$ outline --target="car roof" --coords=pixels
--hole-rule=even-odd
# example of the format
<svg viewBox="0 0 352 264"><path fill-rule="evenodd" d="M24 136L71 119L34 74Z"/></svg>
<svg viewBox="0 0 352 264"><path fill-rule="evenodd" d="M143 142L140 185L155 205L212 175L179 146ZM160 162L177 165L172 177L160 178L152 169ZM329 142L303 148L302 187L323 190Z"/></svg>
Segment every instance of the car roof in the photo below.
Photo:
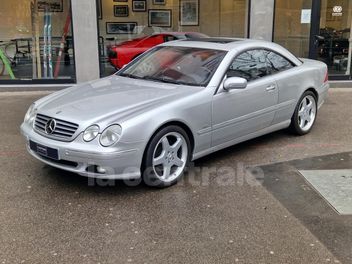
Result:
<svg viewBox="0 0 352 264"><path fill-rule="evenodd" d="M181 40L163 43L161 46L174 46L195 48L199 48L219 50L228 51L236 50L243 51L241 50L257 49L255 48L271 50L275 52L280 54L288 59L292 62L297 65L301 65L302 63L298 58L286 49L279 45L275 43L261 40L250 39L240 38L205 38Z"/></svg>
<svg viewBox="0 0 352 264"><path fill-rule="evenodd" d="M261 44L265 41L260 41L256 40L240 38L224 38L220 37L218 38L214 38L208 37L210 38L195 38L170 42L163 44L165 46L176 46L193 47L204 48L221 50L228 51L237 48L242 45L246 45L256 43Z"/></svg>

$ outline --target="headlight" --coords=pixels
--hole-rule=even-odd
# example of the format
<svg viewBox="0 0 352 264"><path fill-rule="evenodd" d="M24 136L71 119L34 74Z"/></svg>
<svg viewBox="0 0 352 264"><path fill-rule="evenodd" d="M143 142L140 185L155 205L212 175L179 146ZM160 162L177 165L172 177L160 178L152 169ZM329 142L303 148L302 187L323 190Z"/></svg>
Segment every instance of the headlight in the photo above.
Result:
<svg viewBox="0 0 352 264"><path fill-rule="evenodd" d="M84 131L83 136L84 141L89 142L95 139L98 135L100 130L99 126L95 125L89 127Z"/></svg>
<svg viewBox="0 0 352 264"><path fill-rule="evenodd" d="M29 108L25 116L24 121L24 122L28 124L32 124L36 115L36 113L35 104L32 104Z"/></svg>
<svg viewBox="0 0 352 264"><path fill-rule="evenodd" d="M104 130L100 137L100 144L105 147L107 147L111 146L119 141L120 138L122 133L122 129L121 126L117 125L112 125Z"/></svg>

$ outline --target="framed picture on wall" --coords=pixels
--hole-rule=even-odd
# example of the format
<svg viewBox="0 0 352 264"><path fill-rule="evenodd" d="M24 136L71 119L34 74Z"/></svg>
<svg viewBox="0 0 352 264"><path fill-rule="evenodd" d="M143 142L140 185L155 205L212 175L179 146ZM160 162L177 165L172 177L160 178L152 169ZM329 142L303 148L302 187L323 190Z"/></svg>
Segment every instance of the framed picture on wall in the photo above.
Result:
<svg viewBox="0 0 352 264"><path fill-rule="evenodd" d="M97 11L98 19L103 19L102 8L102 3L101 1L103 0L97 0Z"/></svg>
<svg viewBox="0 0 352 264"><path fill-rule="evenodd" d="M117 17L128 17L129 15L129 6L127 5L115 5L114 8L114 16Z"/></svg>
<svg viewBox="0 0 352 264"><path fill-rule="evenodd" d="M153 0L153 4L156 5L166 5L166 0Z"/></svg>
<svg viewBox="0 0 352 264"><path fill-rule="evenodd" d="M109 34L132 34L134 31L137 25L137 23L135 22L107 22L106 25L106 33Z"/></svg>
<svg viewBox="0 0 352 264"><path fill-rule="evenodd" d="M133 0L132 3L132 8L133 12L146 12L146 0Z"/></svg>
<svg viewBox="0 0 352 264"><path fill-rule="evenodd" d="M180 14L180 25L183 26L198 26L199 24L199 0L180 0L180 8L179 6Z"/></svg>
<svg viewBox="0 0 352 264"><path fill-rule="evenodd" d="M160 27L171 27L172 25L172 10L170 9L152 9L148 10L148 23L149 27L153 26Z"/></svg>
<svg viewBox="0 0 352 264"><path fill-rule="evenodd" d="M43 12L47 10L50 12L63 12L63 0L39 0L37 3L39 12Z"/></svg>

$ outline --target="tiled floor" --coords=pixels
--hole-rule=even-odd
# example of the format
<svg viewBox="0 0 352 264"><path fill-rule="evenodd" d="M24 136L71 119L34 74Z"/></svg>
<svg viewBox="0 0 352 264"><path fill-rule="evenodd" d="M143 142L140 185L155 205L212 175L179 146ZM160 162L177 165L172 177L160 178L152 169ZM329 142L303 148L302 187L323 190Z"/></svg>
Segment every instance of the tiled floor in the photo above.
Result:
<svg viewBox="0 0 352 264"><path fill-rule="evenodd" d="M320 193L325 200L341 215L352 215L352 170L311 170L309 171L300 171L300 172L316 191Z"/></svg>

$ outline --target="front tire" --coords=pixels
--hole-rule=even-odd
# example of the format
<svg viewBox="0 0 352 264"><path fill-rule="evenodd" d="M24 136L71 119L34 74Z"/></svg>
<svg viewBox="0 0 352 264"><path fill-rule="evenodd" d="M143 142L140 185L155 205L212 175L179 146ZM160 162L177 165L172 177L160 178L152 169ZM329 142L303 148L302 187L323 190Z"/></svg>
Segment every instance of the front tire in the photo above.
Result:
<svg viewBox="0 0 352 264"><path fill-rule="evenodd" d="M187 168L191 154L191 147L189 138L186 132L181 128L177 126L169 126L162 129L156 133L148 144L145 154L142 169L143 179L146 185L153 187L163 188L171 186L177 183L182 177L186 168Z"/></svg>
<svg viewBox="0 0 352 264"><path fill-rule="evenodd" d="M291 131L298 135L305 135L309 133L312 129L315 123L318 111L317 106L317 99L315 94L311 91L307 91L301 97L293 115L291 125Z"/></svg>

